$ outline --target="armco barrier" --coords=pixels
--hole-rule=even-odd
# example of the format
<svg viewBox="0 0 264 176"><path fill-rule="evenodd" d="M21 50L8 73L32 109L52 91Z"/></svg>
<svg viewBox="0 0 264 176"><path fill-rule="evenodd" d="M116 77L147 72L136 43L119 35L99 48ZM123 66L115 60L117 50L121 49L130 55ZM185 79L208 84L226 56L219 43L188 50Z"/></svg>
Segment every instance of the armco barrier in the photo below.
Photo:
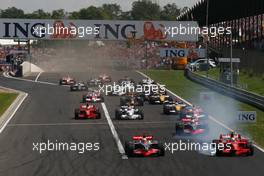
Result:
<svg viewBox="0 0 264 176"><path fill-rule="evenodd" d="M256 107L262 110L264 110L264 96L262 96L255 94L251 92L246 91L242 89L234 87L231 86L204 76L202 76L189 70L185 70L185 75L191 80L206 86L214 90L240 100L241 101L247 103Z"/></svg>

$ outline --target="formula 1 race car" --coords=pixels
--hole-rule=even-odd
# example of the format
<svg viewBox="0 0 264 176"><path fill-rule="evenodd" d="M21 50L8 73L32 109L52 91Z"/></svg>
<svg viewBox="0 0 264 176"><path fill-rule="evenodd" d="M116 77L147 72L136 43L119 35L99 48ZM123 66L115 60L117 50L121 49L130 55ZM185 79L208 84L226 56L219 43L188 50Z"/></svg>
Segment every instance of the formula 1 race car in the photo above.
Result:
<svg viewBox="0 0 264 176"><path fill-rule="evenodd" d="M83 95L82 101L83 99L83 103L93 103L100 102L104 102L104 97L99 93L101 92L88 92L87 94Z"/></svg>
<svg viewBox="0 0 264 176"><path fill-rule="evenodd" d="M71 85L76 83L76 81L72 78L69 76L65 77L64 77L60 79L59 84L62 85Z"/></svg>
<svg viewBox="0 0 264 176"><path fill-rule="evenodd" d="M86 104L87 105L80 105L80 107L75 109L75 119L99 119L101 118L101 114L98 108L94 105L90 105Z"/></svg>
<svg viewBox="0 0 264 176"><path fill-rule="evenodd" d="M112 78L108 75L104 74L100 74L102 75L99 75L99 79L100 79L102 83L108 83L112 81Z"/></svg>
<svg viewBox="0 0 264 176"><path fill-rule="evenodd" d="M141 95L144 99L144 101L149 101L149 97L151 97L153 95L167 95L167 92L165 88L160 88L162 87L156 84L152 84L146 85L143 84L144 89L142 93L141 91Z"/></svg>
<svg viewBox="0 0 264 176"><path fill-rule="evenodd" d="M241 137L241 135L233 132L229 133L231 134L221 134L219 138L219 139L212 140L214 141L212 142L216 144L216 146L220 144L225 147L222 149L224 150L219 150L219 148L217 146L215 155L218 156L252 156L254 153L254 148L252 142L249 141L249 139Z"/></svg>
<svg viewBox="0 0 264 176"><path fill-rule="evenodd" d="M87 91L88 89L87 85L86 84L82 82L78 82L78 83L73 84L70 86L70 90L73 91Z"/></svg>
<svg viewBox="0 0 264 176"><path fill-rule="evenodd" d="M130 105L137 106L142 106L144 105L144 101L142 97L141 96L133 95L131 96L121 97L120 100L120 106L126 106Z"/></svg>
<svg viewBox="0 0 264 176"><path fill-rule="evenodd" d="M144 85L148 85L155 84L155 81L151 79L147 78L146 79L142 79L139 83L139 84Z"/></svg>
<svg viewBox="0 0 264 176"><path fill-rule="evenodd" d="M168 103L164 103L163 108L163 113L168 115L171 114L178 114L181 110L181 109L185 107L187 105L182 101L178 100L174 102L173 101Z"/></svg>
<svg viewBox="0 0 264 176"><path fill-rule="evenodd" d="M98 86L103 84L102 80L101 79L93 78L89 80L88 79L87 85L90 86Z"/></svg>
<svg viewBox="0 0 264 176"><path fill-rule="evenodd" d="M161 104L168 103L173 101L173 98L172 97L168 95L158 94L153 94L149 96L148 99L149 104Z"/></svg>
<svg viewBox="0 0 264 176"><path fill-rule="evenodd" d="M192 123L196 123L195 125L206 130L208 129L208 115L204 113L202 114L196 114L193 108L193 106L187 106L183 108L180 112L179 118L178 121L185 124Z"/></svg>
<svg viewBox="0 0 264 176"><path fill-rule="evenodd" d="M165 155L165 151L164 146L157 141L158 140L153 140L153 136L146 136L142 135L144 136L134 136L132 137L132 141L126 141L125 144L125 151L128 157L132 157L139 156L143 157L152 156L163 156Z"/></svg>
<svg viewBox="0 0 264 176"><path fill-rule="evenodd" d="M207 129L208 129L206 125L201 124L200 122L196 121L185 122L179 121L180 122L176 122L175 127L175 131L176 135L197 135L205 133Z"/></svg>
<svg viewBox="0 0 264 176"><path fill-rule="evenodd" d="M179 117L184 121L186 120L189 121L188 119L192 119L194 118L201 121L205 121L208 120L208 114L207 114L204 112L203 111L200 107L196 106L192 106L188 105L189 106L186 106L181 109Z"/></svg>
<svg viewBox="0 0 264 176"><path fill-rule="evenodd" d="M122 106L118 109L116 109L115 114L116 119L119 120L134 120L138 119L140 120L144 119L144 115L142 110L138 109L133 106Z"/></svg>
<svg viewBox="0 0 264 176"><path fill-rule="evenodd" d="M149 97L152 95L157 94L163 94L161 93L154 93L150 90L152 89L147 88L138 94L140 94L140 95L144 100L145 101L149 101Z"/></svg>
<svg viewBox="0 0 264 176"><path fill-rule="evenodd" d="M134 84L135 84L135 81L131 78L127 76L126 76L123 78L118 80L118 84L121 85Z"/></svg>

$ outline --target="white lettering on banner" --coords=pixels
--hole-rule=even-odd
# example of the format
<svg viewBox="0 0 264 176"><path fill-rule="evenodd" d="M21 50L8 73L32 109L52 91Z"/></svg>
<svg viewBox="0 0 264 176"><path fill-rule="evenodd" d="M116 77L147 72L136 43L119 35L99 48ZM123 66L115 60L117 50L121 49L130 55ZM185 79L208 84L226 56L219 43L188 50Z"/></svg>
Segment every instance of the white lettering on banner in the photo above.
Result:
<svg viewBox="0 0 264 176"><path fill-rule="evenodd" d="M171 36L168 32L171 26L192 26L196 27L198 26L197 22L191 21L122 21L98 20L57 20L35 19L0 19L0 38L5 39L51 39L49 40L58 39L73 39L96 40L126 40L130 38L150 40L160 41L164 40L185 41L197 41L198 37L197 33L191 34L177 35Z"/></svg>

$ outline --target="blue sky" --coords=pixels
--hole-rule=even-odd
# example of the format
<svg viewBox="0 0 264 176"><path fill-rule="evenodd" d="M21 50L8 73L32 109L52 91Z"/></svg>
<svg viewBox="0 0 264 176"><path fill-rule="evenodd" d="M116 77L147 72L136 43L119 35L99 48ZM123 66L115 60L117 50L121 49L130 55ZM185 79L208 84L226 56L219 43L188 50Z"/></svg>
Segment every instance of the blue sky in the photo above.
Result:
<svg viewBox="0 0 264 176"><path fill-rule="evenodd" d="M46 11L51 11L55 9L60 9L60 8L64 9L69 12L77 10L91 5L98 6L99 6L105 3L116 3L120 5L122 9L122 10L126 11L131 9L131 5L134 0L0 0L1 5L0 9L5 9L12 6L23 9L26 12L31 12L38 9L43 9ZM186 6L190 7L194 5L198 0L152 0L157 2L162 6L168 3L175 3L179 6L182 7Z"/></svg>

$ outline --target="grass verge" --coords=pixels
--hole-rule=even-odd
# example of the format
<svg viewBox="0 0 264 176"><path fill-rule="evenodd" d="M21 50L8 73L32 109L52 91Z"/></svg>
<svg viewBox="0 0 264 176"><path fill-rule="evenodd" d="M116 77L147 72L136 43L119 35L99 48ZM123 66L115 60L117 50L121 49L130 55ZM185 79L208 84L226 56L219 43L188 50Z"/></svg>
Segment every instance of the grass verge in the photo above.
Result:
<svg viewBox="0 0 264 176"><path fill-rule="evenodd" d="M147 70L149 71L144 71L144 73L160 83L164 84L167 88L188 101L193 102L191 103L200 105L200 92L213 91L201 85L191 81L184 77L183 71L175 70ZM217 98L218 106L222 106L223 110L228 112L228 108L233 108L233 111L257 111L257 123L249 124L238 124L239 128L246 131L247 134L260 146L264 147L264 111L258 109L252 106L223 95L216 93ZM212 115L215 117L221 114L214 112ZM225 123L222 119L219 120ZM231 116L230 114L230 118L234 118Z"/></svg>
<svg viewBox="0 0 264 176"><path fill-rule="evenodd" d="M19 95L15 93L10 93L0 92L0 118L1 116L8 108L16 98Z"/></svg>
<svg viewBox="0 0 264 176"><path fill-rule="evenodd" d="M255 75L251 72L245 71L243 71L239 73L238 86L248 91L256 93L260 95L264 96L264 75ZM209 69L209 77L216 80L219 80L219 68ZM200 74L201 75L206 75L206 72L204 71L197 71L196 73Z"/></svg>

